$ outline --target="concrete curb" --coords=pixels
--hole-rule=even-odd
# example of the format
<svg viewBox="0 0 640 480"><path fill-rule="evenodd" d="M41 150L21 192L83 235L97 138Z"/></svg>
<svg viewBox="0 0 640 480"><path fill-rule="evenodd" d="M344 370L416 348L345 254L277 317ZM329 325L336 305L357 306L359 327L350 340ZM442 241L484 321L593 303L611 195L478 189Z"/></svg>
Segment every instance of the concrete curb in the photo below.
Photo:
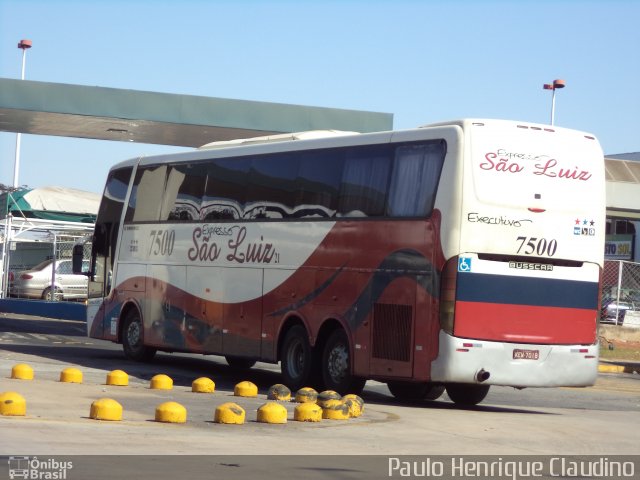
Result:
<svg viewBox="0 0 640 480"><path fill-rule="evenodd" d="M619 362L606 363L600 362L598 368L598 373L640 373L640 362L627 363Z"/></svg>

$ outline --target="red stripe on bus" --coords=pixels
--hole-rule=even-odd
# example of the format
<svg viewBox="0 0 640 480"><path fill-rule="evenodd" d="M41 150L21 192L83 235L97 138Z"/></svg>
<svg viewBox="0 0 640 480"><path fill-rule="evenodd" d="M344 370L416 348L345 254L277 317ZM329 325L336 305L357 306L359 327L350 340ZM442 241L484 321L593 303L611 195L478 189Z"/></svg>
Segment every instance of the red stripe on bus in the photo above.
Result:
<svg viewBox="0 0 640 480"><path fill-rule="evenodd" d="M595 319L597 312L593 310L570 308L471 302L465 302L457 301L455 312L454 335L458 337L495 341L548 344L593 344L596 339L596 324Z"/></svg>

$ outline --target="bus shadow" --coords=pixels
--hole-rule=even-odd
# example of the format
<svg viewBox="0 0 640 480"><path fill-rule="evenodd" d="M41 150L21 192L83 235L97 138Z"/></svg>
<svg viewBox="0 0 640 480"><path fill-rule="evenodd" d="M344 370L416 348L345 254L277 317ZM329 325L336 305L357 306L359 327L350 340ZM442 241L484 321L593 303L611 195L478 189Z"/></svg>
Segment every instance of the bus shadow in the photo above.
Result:
<svg viewBox="0 0 640 480"><path fill-rule="evenodd" d="M282 381L279 372L265 369L259 364L250 370L238 370L230 367L222 357L210 356L198 358L193 355L160 353L151 361L147 363L136 362L126 359L120 350L82 346L2 344L0 349L19 354L32 355L57 361L63 364L70 364L91 369L102 370L106 373L116 369L124 370L135 382L146 383L156 374L166 374L172 378L175 387L191 388L193 380L199 377L210 377L216 384L216 390L233 392L235 386L239 381L249 380L256 384L260 394L266 394L270 386ZM367 387L360 395L367 404L385 406L392 405L413 408L441 410L464 410L491 413L513 413L533 415L559 415L558 413L496 405L459 406L445 400L400 401L390 395L377 391L380 387Z"/></svg>
<svg viewBox="0 0 640 480"><path fill-rule="evenodd" d="M266 393L271 385L281 382L279 373L262 369L258 367L243 371L229 367L223 358L214 356L198 358L179 354L167 354L159 353L152 361L145 363L127 360L121 351L85 346L47 345L1 344L0 350L50 359L61 363L61 371L64 364L71 364L76 366L105 371L105 376L110 371L118 369L125 371L129 376L131 381L148 382L155 374L166 374L172 378L174 386L190 388L194 379L201 377L210 377L216 384L216 389L233 391L235 385L240 381L249 380L255 383L261 393Z"/></svg>
<svg viewBox="0 0 640 480"><path fill-rule="evenodd" d="M17 315L2 313L0 317L0 332L23 333L34 333L47 335L70 336L77 336L86 337L86 322L74 320L64 320L22 315Z"/></svg>
<svg viewBox="0 0 640 480"><path fill-rule="evenodd" d="M426 400L404 401L399 400L390 395L386 395L382 393L365 389L361 395L366 404L379 405L393 405L412 408L443 410L457 410L492 413L512 413L536 415L561 415L553 412L542 411L534 409L525 409L505 406L485 405L481 404L474 406L465 406L457 405L446 400L445 394L438 400Z"/></svg>
<svg viewBox="0 0 640 480"><path fill-rule="evenodd" d="M27 333L53 335L65 343L47 344L27 343L0 343L0 350L52 359L59 362L104 371L106 380L106 373L116 369L124 370L133 381L148 382L154 375L162 373L171 376L174 386L190 388L193 381L199 377L210 377L216 384L216 389L233 392L235 386L239 381L249 380L256 384L260 393L265 395L271 386L282 381L279 371L275 371L275 366L259 363L248 371L231 368L221 356L210 355L158 353L152 361L145 363L131 361L125 358L120 346L108 341L90 339L85 336L86 327L84 322L37 318L0 318L0 332ZM386 386L369 383L360 396L368 403L374 405L393 405L412 408L443 410L466 410L491 413L509 413L557 415L557 413L545 412L533 409L481 404L477 406L467 407L456 405L448 401L445 394L439 401L399 401L386 391ZM83 345L90 342L94 345Z"/></svg>

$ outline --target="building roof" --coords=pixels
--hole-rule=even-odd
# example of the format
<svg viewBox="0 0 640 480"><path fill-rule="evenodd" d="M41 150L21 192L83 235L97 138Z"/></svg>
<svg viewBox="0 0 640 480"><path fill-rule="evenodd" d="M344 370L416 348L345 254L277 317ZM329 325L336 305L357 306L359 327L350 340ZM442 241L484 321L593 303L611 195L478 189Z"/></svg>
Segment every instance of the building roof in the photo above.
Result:
<svg viewBox="0 0 640 480"><path fill-rule="evenodd" d="M605 160L606 180L607 215L615 217L635 218L640 220L640 162L632 160L623 160L612 157L618 157L617 156L606 156Z"/></svg>
<svg viewBox="0 0 640 480"><path fill-rule="evenodd" d="M606 158L612 159L621 160L640 161L640 152L632 152L630 153L626 153L609 155L605 155Z"/></svg>
<svg viewBox="0 0 640 480"><path fill-rule="evenodd" d="M393 114L385 113L316 107L131 90L0 78L0 131L181 146L198 147L210 142L319 129L350 130L360 132L392 130Z"/></svg>
<svg viewBox="0 0 640 480"><path fill-rule="evenodd" d="M0 218L4 218L8 212L17 218L33 218L47 220L93 223L97 216L101 195L76 189L49 186L31 189L26 189L0 195Z"/></svg>

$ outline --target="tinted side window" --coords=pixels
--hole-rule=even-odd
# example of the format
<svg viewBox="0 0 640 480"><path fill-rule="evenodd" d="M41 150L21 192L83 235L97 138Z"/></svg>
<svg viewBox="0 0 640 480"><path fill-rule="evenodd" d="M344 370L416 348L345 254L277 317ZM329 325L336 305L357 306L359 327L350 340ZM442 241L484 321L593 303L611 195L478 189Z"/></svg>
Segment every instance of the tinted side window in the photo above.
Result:
<svg viewBox="0 0 640 480"><path fill-rule="evenodd" d="M296 181L296 196L294 216L298 218L330 218L335 216L338 209L338 200L344 164L344 152L337 150L311 151L297 154L299 166Z"/></svg>
<svg viewBox="0 0 640 480"><path fill-rule="evenodd" d="M125 199L132 171L132 167L125 168L113 171L109 174L99 209L94 232L93 247L94 251L100 255L107 256L110 251L115 248L115 238L116 240Z"/></svg>
<svg viewBox="0 0 640 480"><path fill-rule="evenodd" d="M444 141L437 141L424 144L408 145L398 147L396 151L387 207L387 215L394 217L425 217L431 214L435 200L439 180L446 151L446 145Z"/></svg>
<svg viewBox="0 0 640 480"><path fill-rule="evenodd" d="M194 164L161 165L139 168L135 178L126 216L126 221L197 221L316 218L353 217L424 217L431 214L446 150L445 141L430 141L420 143L386 144L271 154L258 156L215 159Z"/></svg>
<svg viewBox="0 0 640 480"><path fill-rule="evenodd" d="M228 219L243 219L246 199L247 184L251 163L249 158L214 159L208 166L206 186L202 206L201 220L210 221Z"/></svg>
<svg viewBox="0 0 640 480"><path fill-rule="evenodd" d="M129 201L126 217L125 221L158 221L160 214L160 209L166 182L167 170L167 165L155 166L138 168Z"/></svg>
<svg viewBox="0 0 640 480"><path fill-rule="evenodd" d="M201 164L183 164L169 167L160 216L160 221L195 221L200 219L201 204L207 179L207 169L205 165Z"/></svg>
<svg viewBox="0 0 640 480"><path fill-rule="evenodd" d="M96 222L93 239L92 263L93 281L105 282L106 272L113 270L117 239L127 191L132 173L132 166L110 172L108 177ZM107 288L104 293L109 293Z"/></svg>
<svg viewBox="0 0 640 480"><path fill-rule="evenodd" d="M277 154L257 157L252 160L248 181L245 210L243 218L248 219L271 218L287 218L291 216L295 208L295 198L296 190L295 181L297 174L298 157L291 158L284 155Z"/></svg>
<svg viewBox="0 0 640 480"><path fill-rule="evenodd" d="M386 146L377 146L373 147L362 147L348 150L341 183L339 202L339 212L341 216L370 217L379 217L384 215L387 189L391 164L391 149Z"/></svg>

